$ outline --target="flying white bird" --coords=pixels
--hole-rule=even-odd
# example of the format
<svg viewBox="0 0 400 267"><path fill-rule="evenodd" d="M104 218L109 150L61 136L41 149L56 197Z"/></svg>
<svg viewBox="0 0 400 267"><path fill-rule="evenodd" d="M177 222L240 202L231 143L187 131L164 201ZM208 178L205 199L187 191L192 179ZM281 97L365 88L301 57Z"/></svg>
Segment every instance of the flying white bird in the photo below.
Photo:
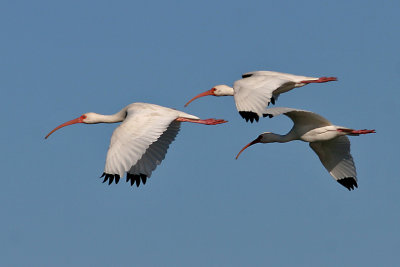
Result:
<svg viewBox="0 0 400 267"><path fill-rule="evenodd" d="M127 172L127 182L139 186L141 180L144 185L146 180L165 157L168 147L175 138L179 131L181 122L189 122L210 125L214 125L228 122L224 120L214 119L202 120L195 116L173 109L168 108L153 104L141 103L134 103L127 106L117 113L110 115L104 115L93 113L86 113L77 118L60 125L50 132L45 138L47 139L52 133L61 128L72 124L79 123L93 124L100 123L111 123L122 122L114 131L112 135L110 145L107 154L104 172L101 177L105 177L103 183L107 181L110 185L114 180L117 184L122 176Z"/></svg>
<svg viewBox="0 0 400 267"><path fill-rule="evenodd" d="M271 118L278 115L283 114L289 117L294 123L293 127L286 135L282 135L266 132L260 135L256 139L245 146L238 154L235 159L248 147L257 143L271 143L276 142L283 143L295 140L300 140L305 142L309 142L310 146L318 156L321 162L328 171L338 182L349 190L353 189L358 187L357 183L356 170L350 151L350 141L346 135L356 136L363 134L375 133L375 130L356 130L344 127L334 125L329 121L323 117L315 113L303 110L280 107L268 109L266 114Z"/></svg>
<svg viewBox="0 0 400 267"><path fill-rule="evenodd" d="M287 92L295 88L303 86L310 83L322 83L332 81L336 81L337 77L323 77L317 78L313 77L309 77L270 71L256 71L243 74L241 79L234 82L233 88L226 85L219 85L215 86L211 89L196 96L186 103L185 107L194 100L201 97L210 95L217 96L234 96L237 109L242 117L247 121L253 122L255 120L258 122L260 116L266 117L266 109L271 101L273 105L281 93Z"/></svg>

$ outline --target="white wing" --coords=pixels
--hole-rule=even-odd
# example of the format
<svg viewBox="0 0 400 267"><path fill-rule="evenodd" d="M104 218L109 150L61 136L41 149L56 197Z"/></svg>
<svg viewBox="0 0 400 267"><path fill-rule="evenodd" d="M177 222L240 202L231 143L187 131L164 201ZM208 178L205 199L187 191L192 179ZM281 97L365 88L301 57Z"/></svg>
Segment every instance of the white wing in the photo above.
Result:
<svg viewBox="0 0 400 267"><path fill-rule="evenodd" d="M141 158L135 165L131 167L127 174L127 181L131 180L130 181L132 186L136 181L136 185L139 186L141 180L144 185L147 178L150 178L152 172L161 162L165 157L169 146L176 137L180 129L180 125L181 123L177 121L173 121L168 127L166 131L160 136L156 142L152 143L146 151Z"/></svg>
<svg viewBox="0 0 400 267"><path fill-rule="evenodd" d="M283 107L273 107L275 108L270 108L266 110L265 115L270 117L274 117L283 114L287 116L293 121L295 125L301 125L303 128L307 125L312 125L313 128L322 127L332 125L332 123L328 120L320 115L309 111Z"/></svg>
<svg viewBox="0 0 400 267"><path fill-rule="evenodd" d="M258 75L263 76L279 77L285 79L295 82L299 82L305 80L310 80L319 79L315 77L310 77L297 75L286 73L279 72L273 71L254 71L252 72L248 72L242 75L242 78L245 78Z"/></svg>
<svg viewBox="0 0 400 267"><path fill-rule="evenodd" d="M258 120L265 112L266 109L271 101L274 105L274 100L280 95L273 92L282 87L293 89L295 84L288 79L267 75L253 75L249 77L239 80L234 83L234 96L237 109L242 117L248 121Z"/></svg>
<svg viewBox="0 0 400 267"><path fill-rule="evenodd" d="M107 155L104 173L105 178L104 182L108 180L110 185L114 179L118 182L119 178L129 171L130 175L126 178L138 178L131 175L139 175L144 181L164 158L169 145L174 139L179 130L180 123L174 121L178 118L179 112L174 110L154 105L144 106L142 103L139 109L133 105L127 108L127 116L121 125L114 130Z"/></svg>
<svg viewBox="0 0 400 267"><path fill-rule="evenodd" d="M328 171L333 177L337 181L344 186L349 190L354 189L354 186L358 188L357 181L357 177L356 170L353 159L350 153L350 143L349 139L345 136L341 136L327 141L313 142L309 143L310 146L318 156L321 162Z"/></svg>

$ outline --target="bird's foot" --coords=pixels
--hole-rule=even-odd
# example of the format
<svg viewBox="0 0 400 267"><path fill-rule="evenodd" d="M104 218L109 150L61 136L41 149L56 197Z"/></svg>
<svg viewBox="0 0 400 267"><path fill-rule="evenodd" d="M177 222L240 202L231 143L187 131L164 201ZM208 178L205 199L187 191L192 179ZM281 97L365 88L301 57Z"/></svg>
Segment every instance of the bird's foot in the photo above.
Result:
<svg viewBox="0 0 400 267"><path fill-rule="evenodd" d="M337 81L337 78L335 77L321 77L317 80L306 80L299 82L302 83L308 84L311 83L323 83L331 81Z"/></svg>
<svg viewBox="0 0 400 267"><path fill-rule="evenodd" d="M363 134L376 133L375 130L370 130L365 129L361 130L356 130L352 131L352 134Z"/></svg>
<svg viewBox="0 0 400 267"><path fill-rule="evenodd" d="M188 122L204 124L209 125L215 125L224 123L229 122L222 119L210 119L200 120L185 118L180 117L176 119L178 120L176 121L184 122Z"/></svg>
<svg viewBox="0 0 400 267"><path fill-rule="evenodd" d="M348 133L348 134L352 135L367 134L372 133L376 133L375 130L369 130L365 129L361 130L343 129L339 128L338 130L337 128L337 131L342 132Z"/></svg>

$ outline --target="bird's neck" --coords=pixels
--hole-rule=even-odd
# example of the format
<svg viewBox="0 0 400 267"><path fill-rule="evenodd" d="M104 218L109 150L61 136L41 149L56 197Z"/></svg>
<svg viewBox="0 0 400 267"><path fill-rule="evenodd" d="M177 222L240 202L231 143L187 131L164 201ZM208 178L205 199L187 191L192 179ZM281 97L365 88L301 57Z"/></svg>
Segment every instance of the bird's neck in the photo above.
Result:
<svg viewBox="0 0 400 267"><path fill-rule="evenodd" d="M268 143L273 143L275 142L280 143L284 143L292 141L297 139L295 135L291 132L287 133L289 134L283 135L273 133L269 133L268 136Z"/></svg>
<svg viewBox="0 0 400 267"><path fill-rule="evenodd" d="M233 96L234 94L234 89L231 87L227 85L223 85L223 88L219 88L218 93L216 93L216 96Z"/></svg>
<svg viewBox="0 0 400 267"><path fill-rule="evenodd" d="M226 95L231 96L235 95L234 94L234 89L233 88L228 86L228 88L226 92Z"/></svg>
<svg viewBox="0 0 400 267"><path fill-rule="evenodd" d="M97 123L114 123L121 122L126 118L126 114L127 110L126 109L122 109L122 110L114 114L110 115L104 115L95 113L96 115L96 119Z"/></svg>

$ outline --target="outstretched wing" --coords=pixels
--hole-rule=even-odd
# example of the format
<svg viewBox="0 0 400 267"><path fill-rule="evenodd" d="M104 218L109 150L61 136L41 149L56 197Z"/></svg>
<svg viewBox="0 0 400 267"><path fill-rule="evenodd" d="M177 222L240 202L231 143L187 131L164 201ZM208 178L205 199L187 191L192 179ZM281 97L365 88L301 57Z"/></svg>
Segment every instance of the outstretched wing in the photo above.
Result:
<svg viewBox="0 0 400 267"><path fill-rule="evenodd" d="M130 180L132 186L135 182L138 187L141 180L144 185L146 183L146 179L150 178L152 171L156 169L157 165L159 165L164 158L168 150L169 146L176 137L180 129L180 125L181 123L177 121L173 121L168 127L166 131L160 136L156 142L152 143L143 155L140 160L138 160L136 164L131 167L127 174L127 183Z"/></svg>
<svg viewBox="0 0 400 267"><path fill-rule="evenodd" d="M131 179L137 181L137 175L144 183L146 178L150 177L151 173L164 158L169 145L175 138L179 130L180 123L175 121L179 113L171 109L163 109L157 110L153 108L148 109L144 108L139 109L129 108L127 111L127 117L121 125L114 130L107 155L104 173L105 178L104 182L108 180L110 185L115 178L117 184L121 176L128 172L127 180Z"/></svg>
<svg viewBox="0 0 400 267"><path fill-rule="evenodd" d="M301 125L313 125L313 128L322 127L332 125L332 123L328 120L320 115L309 111L291 108L283 107L276 107L272 108L266 109L265 116L274 117L283 114L289 117L294 123L296 126L296 124Z"/></svg>
<svg viewBox="0 0 400 267"><path fill-rule="evenodd" d="M356 170L353 159L350 153L350 142L347 136L341 136L336 138L326 141L313 142L309 143L310 146L318 156L321 162L331 175L336 180L342 185L346 187L349 190L351 190L358 187L357 182L357 177Z"/></svg>
<svg viewBox="0 0 400 267"><path fill-rule="evenodd" d="M295 83L284 77L280 77L262 72L255 72L243 75L244 79L239 80L234 83L234 96L237 109L243 118L252 122L255 120L258 121L259 117L263 116L264 113L270 102L273 104L281 92L289 91L295 87Z"/></svg>

